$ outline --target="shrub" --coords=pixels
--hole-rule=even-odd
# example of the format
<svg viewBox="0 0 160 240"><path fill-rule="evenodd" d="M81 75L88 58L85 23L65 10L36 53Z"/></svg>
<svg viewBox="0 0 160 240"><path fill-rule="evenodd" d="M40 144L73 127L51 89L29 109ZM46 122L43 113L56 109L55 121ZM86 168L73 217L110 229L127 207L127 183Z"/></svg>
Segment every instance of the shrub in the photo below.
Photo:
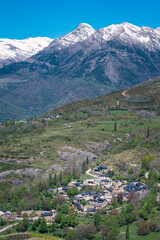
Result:
<svg viewBox="0 0 160 240"><path fill-rule="evenodd" d="M66 235L65 239L68 240L75 240L76 238L76 234L75 230L71 230L67 232Z"/></svg>
<svg viewBox="0 0 160 240"><path fill-rule="evenodd" d="M149 222L149 227L151 232L158 232L160 229L160 227L157 221L153 220Z"/></svg>
<svg viewBox="0 0 160 240"><path fill-rule="evenodd" d="M0 219L0 226L2 226L6 225L6 220L1 218Z"/></svg>
<svg viewBox="0 0 160 240"><path fill-rule="evenodd" d="M144 222L141 222L138 229L137 234L143 236L148 235L150 233L149 224L147 222L143 221Z"/></svg>
<svg viewBox="0 0 160 240"><path fill-rule="evenodd" d="M16 228L18 232L26 232L28 230L29 226L29 222L25 219L23 219L17 226L17 228Z"/></svg>
<svg viewBox="0 0 160 240"><path fill-rule="evenodd" d="M144 118L152 119L156 118L156 116L155 112L150 112L143 110L139 111L136 112L136 113L139 117Z"/></svg>
<svg viewBox="0 0 160 240"><path fill-rule="evenodd" d="M102 239L105 240L105 239L109 240L113 240L117 238L119 232L119 228L117 222L113 220L107 222L106 224L102 229Z"/></svg>
<svg viewBox="0 0 160 240"><path fill-rule="evenodd" d="M85 224L80 224L79 226L75 228L76 236L76 240L89 239L93 239L93 237L96 232L96 230L93 224L83 225Z"/></svg>
<svg viewBox="0 0 160 240"><path fill-rule="evenodd" d="M157 158L156 157L155 155L145 155L142 159L142 168L149 170L150 163Z"/></svg>

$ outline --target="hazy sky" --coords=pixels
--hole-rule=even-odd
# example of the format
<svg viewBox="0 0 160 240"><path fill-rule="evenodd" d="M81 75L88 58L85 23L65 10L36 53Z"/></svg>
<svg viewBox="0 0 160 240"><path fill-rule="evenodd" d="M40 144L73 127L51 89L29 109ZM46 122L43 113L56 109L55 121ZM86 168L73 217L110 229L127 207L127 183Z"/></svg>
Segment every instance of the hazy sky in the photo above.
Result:
<svg viewBox="0 0 160 240"><path fill-rule="evenodd" d="M121 0L117 1L109 0L67 0L69 1L61 0L0 0L0 38L12 38L23 39L28 37L45 36L56 38L64 35L74 30L80 23L84 22L89 24L96 29L102 28L112 24L118 24L122 22L128 22L140 26L149 26L155 28L160 27L160 0Z"/></svg>

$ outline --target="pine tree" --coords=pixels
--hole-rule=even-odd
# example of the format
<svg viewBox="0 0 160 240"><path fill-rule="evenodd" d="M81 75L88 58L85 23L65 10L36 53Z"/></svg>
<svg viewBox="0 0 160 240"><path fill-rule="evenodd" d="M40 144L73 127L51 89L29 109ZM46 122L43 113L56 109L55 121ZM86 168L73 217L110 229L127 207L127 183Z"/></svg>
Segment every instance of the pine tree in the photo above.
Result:
<svg viewBox="0 0 160 240"><path fill-rule="evenodd" d="M117 124L115 120L114 127L114 131L117 131Z"/></svg>
<svg viewBox="0 0 160 240"><path fill-rule="evenodd" d="M73 173L73 178L76 178L76 175L75 166L73 166L73 171L72 175Z"/></svg>
<svg viewBox="0 0 160 240"><path fill-rule="evenodd" d="M129 225L127 225L126 228L126 240L129 240Z"/></svg>
<svg viewBox="0 0 160 240"><path fill-rule="evenodd" d="M86 165L85 161L83 161L82 168L82 173L84 174L86 169Z"/></svg>
<svg viewBox="0 0 160 240"><path fill-rule="evenodd" d="M89 164L89 159L87 155L86 162L87 168Z"/></svg>
<svg viewBox="0 0 160 240"><path fill-rule="evenodd" d="M99 212L96 212L94 215L94 224L97 230L99 230L101 226L101 217Z"/></svg>
<svg viewBox="0 0 160 240"><path fill-rule="evenodd" d="M108 107L109 115L110 113L110 104Z"/></svg>
<svg viewBox="0 0 160 240"><path fill-rule="evenodd" d="M57 177L55 172L54 179L54 184L56 187L57 183Z"/></svg>
<svg viewBox="0 0 160 240"><path fill-rule="evenodd" d="M146 137L148 138L150 134L150 130L148 126L147 130L147 134Z"/></svg>
<svg viewBox="0 0 160 240"><path fill-rule="evenodd" d="M62 180L62 172L60 172L59 179L60 184Z"/></svg>

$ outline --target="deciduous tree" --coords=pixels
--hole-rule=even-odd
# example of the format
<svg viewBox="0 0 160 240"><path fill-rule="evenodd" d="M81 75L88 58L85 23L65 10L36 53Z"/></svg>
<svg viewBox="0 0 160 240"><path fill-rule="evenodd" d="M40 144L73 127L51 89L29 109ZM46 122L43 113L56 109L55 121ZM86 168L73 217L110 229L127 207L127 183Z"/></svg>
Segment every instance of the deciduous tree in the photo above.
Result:
<svg viewBox="0 0 160 240"><path fill-rule="evenodd" d="M43 218L41 222L39 227L39 231L40 233L44 233L48 231L46 220Z"/></svg>

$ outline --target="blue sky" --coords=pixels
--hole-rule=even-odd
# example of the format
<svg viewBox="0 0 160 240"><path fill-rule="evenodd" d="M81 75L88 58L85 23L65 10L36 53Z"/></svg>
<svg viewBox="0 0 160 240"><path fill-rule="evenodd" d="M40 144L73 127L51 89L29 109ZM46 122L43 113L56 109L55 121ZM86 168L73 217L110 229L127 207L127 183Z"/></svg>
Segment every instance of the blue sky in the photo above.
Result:
<svg viewBox="0 0 160 240"><path fill-rule="evenodd" d="M102 28L112 24L118 24L122 22L128 22L140 26L149 26L155 28L160 27L160 1L156 0L149 1L139 0L121 0L117 1L109 0L67 0L69 1L61 0L0 0L0 38L10 38L23 39L28 37L45 36L56 38L64 35L74 30L80 23L84 22L90 24L96 29Z"/></svg>

